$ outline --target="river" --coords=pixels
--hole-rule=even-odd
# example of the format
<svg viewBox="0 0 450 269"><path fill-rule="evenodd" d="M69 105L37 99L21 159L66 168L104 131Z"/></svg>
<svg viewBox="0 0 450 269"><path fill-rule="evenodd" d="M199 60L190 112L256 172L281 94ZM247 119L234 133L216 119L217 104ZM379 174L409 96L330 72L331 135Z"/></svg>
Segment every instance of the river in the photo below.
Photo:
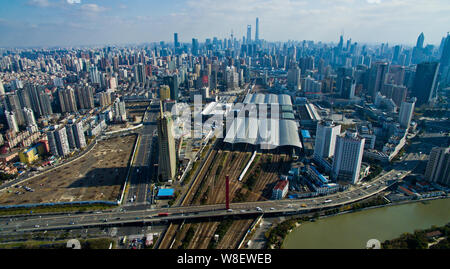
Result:
<svg viewBox="0 0 450 269"><path fill-rule="evenodd" d="M411 233L415 230L428 228L433 225L442 226L450 222L450 199L439 199L425 202L419 202L365 210L357 212L324 218L313 222L305 222L291 232L286 238L283 243L283 248L288 249L358 249L365 248L366 244L369 239L377 239L381 242L398 237L405 232Z"/></svg>

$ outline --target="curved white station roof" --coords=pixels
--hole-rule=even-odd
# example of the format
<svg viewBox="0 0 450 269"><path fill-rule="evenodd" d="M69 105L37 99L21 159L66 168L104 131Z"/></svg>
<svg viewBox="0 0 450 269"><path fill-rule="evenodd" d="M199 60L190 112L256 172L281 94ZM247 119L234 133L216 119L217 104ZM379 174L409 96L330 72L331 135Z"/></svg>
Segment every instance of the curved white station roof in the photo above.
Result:
<svg viewBox="0 0 450 269"><path fill-rule="evenodd" d="M269 118L267 119L260 119L249 117L237 117L232 123L227 132L224 142L233 144L238 143L245 143L255 145L259 145L264 149L273 149L280 146L293 146L301 148L302 146L299 137L297 124L291 120L283 120Z"/></svg>
<svg viewBox="0 0 450 269"><path fill-rule="evenodd" d="M273 94L248 94L245 98L243 103L246 104L271 104L288 105L292 106L291 96L284 94L277 94L279 95Z"/></svg>

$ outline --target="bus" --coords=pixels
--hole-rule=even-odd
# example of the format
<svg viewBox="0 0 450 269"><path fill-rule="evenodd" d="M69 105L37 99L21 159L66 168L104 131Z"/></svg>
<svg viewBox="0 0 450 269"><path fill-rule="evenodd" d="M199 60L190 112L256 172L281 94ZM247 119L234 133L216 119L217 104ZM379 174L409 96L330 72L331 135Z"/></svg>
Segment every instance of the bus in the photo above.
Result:
<svg viewBox="0 0 450 269"><path fill-rule="evenodd" d="M161 212L163 213L160 213L157 215L161 217L162 216L169 216L169 213L165 212Z"/></svg>
<svg viewBox="0 0 450 269"><path fill-rule="evenodd" d="M330 199L328 199L323 202L325 203L331 203L333 201Z"/></svg>

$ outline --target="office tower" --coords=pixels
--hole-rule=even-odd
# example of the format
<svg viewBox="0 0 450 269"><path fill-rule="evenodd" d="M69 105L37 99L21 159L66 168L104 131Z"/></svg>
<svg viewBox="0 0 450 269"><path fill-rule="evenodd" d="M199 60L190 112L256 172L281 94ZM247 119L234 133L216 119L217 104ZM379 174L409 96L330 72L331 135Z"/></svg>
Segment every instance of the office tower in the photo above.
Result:
<svg viewBox="0 0 450 269"><path fill-rule="evenodd" d="M434 97L437 84L437 79L439 68L439 62L424 62L417 65L416 73L414 79L413 85L411 91L411 96L416 97L417 99L417 106L421 106L421 105L429 103Z"/></svg>
<svg viewBox="0 0 450 269"><path fill-rule="evenodd" d="M5 112L5 113L9 129L16 133L19 132L19 128L16 120L15 113L11 111L12 112L6 111Z"/></svg>
<svg viewBox="0 0 450 269"><path fill-rule="evenodd" d="M144 64L143 63L139 63L134 66L134 68L135 82L145 84L146 82L146 69Z"/></svg>
<svg viewBox="0 0 450 269"><path fill-rule="evenodd" d="M318 122L317 125L315 142L314 153L314 158L317 160L329 158L333 156L335 151L336 137L340 135L341 125L337 125L330 121L325 121L323 122Z"/></svg>
<svg viewBox="0 0 450 269"><path fill-rule="evenodd" d="M405 128L409 128L411 120L413 115L416 98L414 97L409 100L401 103L399 115L399 122L401 127Z"/></svg>
<svg viewBox="0 0 450 269"><path fill-rule="evenodd" d="M341 97L345 99L351 99L355 97L355 91L356 85L355 80L350 77L346 76L348 77L343 78L342 83Z"/></svg>
<svg viewBox="0 0 450 269"><path fill-rule="evenodd" d="M178 33L174 33L174 46L175 48L179 48L180 45L178 39Z"/></svg>
<svg viewBox="0 0 450 269"><path fill-rule="evenodd" d="M418 37L416 45L416 48L423 49L424 41L424 36L423 31Z"/></svg>
<svg viewBox="0 0 450 269"><path fill-rule="evenodd" d="M442 86L446 87L446 86L450 85L450 34L447 34L447 36L443 41L442 49L442 53L440 61L441 77L441 82Z"/></svg>
<svg viewBox="0 0 450 269"><path fill-rule="evenodd" d="M448 186L450 185L450 147L444 148L446 147L436 147L432 149L432 150L429 156L429 161L428 161L425 173L425 178L432 182L433 182Z"/></svg>
<svg viewBox="0 0 450 269"><path fill-rule="evenodd" d="M334 156L332 168L332 177L336 180L342 180L351 182L353 185L359 182L360 169L363 155L365 139L359 136L357 132L347 131L346 133L339 136L337 136Z"/></svg>
<svg viewBox="0 0 450 269"><path fill-rule="evenodd" d="M60 89L58 92L58 97L59 99L61 112L64 113L69 112L69 113L78 111L76 104L76 100L74 90L70 87L68 87L64 89Z"/></svg>
<svg viewBox="0 0 450 269"><path fill-rule="evenodd" d="M368 90L368 94L374 99L379 91L380 91L386 80L386 75L388 71L389 66L387 62L377 62L370 68L369 73Z"/></svg>
<svg viewBox="0 0 450 269"><path fill-rule="evenodd" d="M93 88L87 85L83 85L85 86L77 87L76 91L76 95L79 109L90 109L94 108L94 101Z"/></svg>
<svg viewBox="0 0 450 269"><path fill-rule="evenodd" d="M158 133L159 147L159 155L158 178L161 181L166 181L175 179L176 169L176 162L175 143L173 135L173 124L171 116L168 112L164 113L161 100L160 102L160 114L157 120Z"/></svg>
<svg viewBox="0 0 450 269"><path fill-rule="evenodd" d="M174 75L164 77L164 83L169 86L170 90L170 99L173 100L178 101L178 96L179 80L177 75L176 74L172 74Z"/></svg>
<svg viewBox="0 0 450 269"><path fill-rule="evenodd" d="M393 50L394 50L393 55L392 62L394 63L398 63L400 54L402 49L400 45L396 45Z"/></svg>
<svg viewBox="0 0 450 269"><path fill-rule="evenodd" d="M86 147L86 143L83 126L83 123L80 119L80 121L73 123L71 127L72 128L75 140L76 147L81 149Z"/></svg>
<svg viewBox="0 0 450 269"><path fill-rule="evenodd" d="M251 25L247 25L247 33L246 42L247 44L251 44Z"/></svg>
<svg viewBox="0 0 450 269"><path fill-rule="evenodd" d="M20 126L25 124L25 121L21 106L19 99L17 95L13 93L8 93L5 97L4 102L5 110L12 112L14 112L17 124Z"/></svg>
<svg viewBox="0 0 450 269"><path fill-rule="evenodd" d="M68 155L70 152L69 143L67 137L67 133L65 129L65 127L57 128L57 126L52 126L50 130L47 133L48 140L51 153L56 156L60 156L62 157Z"/></svg>
<svg viewBox="0 0 450 269"><path fill-rule="evenodd" d="M387 84L403 85L405 77L405 68L404 66L396 65L392 65L389 69L389 73L387 74L386 81Z"/></svg>
<svg viewBox="0 0 450 269"><path fill-rule="evenodd" d="M119 122L123 122L127 120L127 118L125 102L120 100L120 98L116 98L115 102L114 103L113 109L115 121Z"/></svg>
<svg viewBox="0 0 450 269"><path fill-rule="evenodd" d="M293 66L295 67L291 67L288 71L287 84L288 89L290 90L294 90L296 91L301 89L301 69L297 66Z"/></svg>
<svg viewBox="0 0 450 269"><path fill-rule="evenodd" d="M255 41L258 42L259 40L259 19L257 16L256 20L256 24L255 35Z"/></svg>
<svg viewBox="0 0 450 269"><path fill-rule="evenodd" d="M26 125L28 126L32 125L36 125L36 123L33 111L30 109L26 107L24 108L23 109Z"/></svg>
<svg viewBox="0 0 450 269"><path fill-rule="evenodd" d="M404 86L402 86L391 84L384 84L382 88L381 94L393 100L396 105L396 106L400 107L402 102L406 100L407 93L408 89Z"/></svg>
<svg viewBox="0 0 450 269"><path fill-rule="evenodd" d="M192 55L197 56L198 56L199 50L199 48L198 39L193 38L192 41Z"/></svg>
<svg viewBox="0 0 450 269"><path fill-rule="evenodd" d="M160 100L165 100L170 99L171 94L170 87L167 85L161 85L159 90Z"/></svg>

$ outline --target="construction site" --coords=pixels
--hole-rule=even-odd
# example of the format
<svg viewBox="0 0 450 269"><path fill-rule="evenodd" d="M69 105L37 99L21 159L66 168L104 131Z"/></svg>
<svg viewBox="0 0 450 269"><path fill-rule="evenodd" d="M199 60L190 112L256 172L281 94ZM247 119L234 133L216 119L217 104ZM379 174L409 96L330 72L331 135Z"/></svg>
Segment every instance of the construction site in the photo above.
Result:
<svg viewBox="0 0 450 269"><path fill-rule="evenodd" d="M38 175L20 184L10 188L0 193L0 204L5 205L11 205L66 202L83 201L117 201L128 171L128 167L137 136L135 135L129 135L100 141L91 149L79 158L72 161L66 165L64 164L59 167L45 171Z"/></svg>

